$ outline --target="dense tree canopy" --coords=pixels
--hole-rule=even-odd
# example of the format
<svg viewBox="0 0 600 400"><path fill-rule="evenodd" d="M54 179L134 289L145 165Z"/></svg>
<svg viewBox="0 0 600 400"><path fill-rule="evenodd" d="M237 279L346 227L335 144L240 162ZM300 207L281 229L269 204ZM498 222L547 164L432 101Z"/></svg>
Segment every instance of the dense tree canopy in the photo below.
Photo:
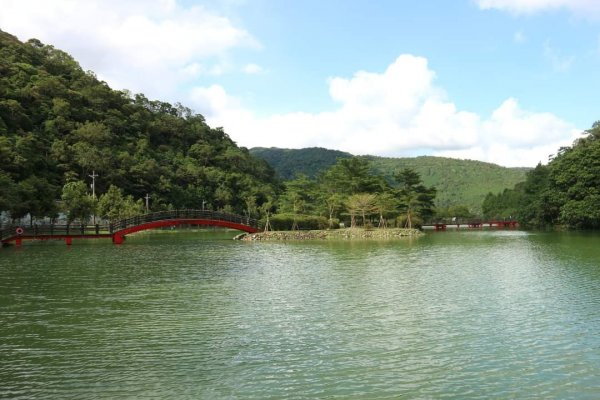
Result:
<svg viewBox="0 0 600 400"><path fill-rule="evenodd" d="M248 210L248 199L253 197L256 208L280 190L273 171L266 162L252 157L247 149L238 147L222 129L209 127L202 116L181 105L146 99L145 95L113 90L92 73L83 71L73 58L62 51L33 39L23 43L0 30L0 211L8 211L14 219L30 213L35 217L55 216L59 210L57 203L66 184L81 180L87 190L92 170L100 176L96 180L96 192L99 196L107 192L112 184L126 199L129 195L134 202L149 194L151 198L151 209L208 207L241 213Z"/></svg>
<svg viewBox="0 0 600 400"><path fill-rule="evenodd" d="M600 229L600 122L595 122L591 128L585 132L585 136L579 139L570 147L561 148L558 153L547 166L539 165L528 173L526 181L512 189L496 195L488 194L483 206L484 210L488 215L506 216L513 215L526 225L540 227L561 225L569 228Z"/></svg>

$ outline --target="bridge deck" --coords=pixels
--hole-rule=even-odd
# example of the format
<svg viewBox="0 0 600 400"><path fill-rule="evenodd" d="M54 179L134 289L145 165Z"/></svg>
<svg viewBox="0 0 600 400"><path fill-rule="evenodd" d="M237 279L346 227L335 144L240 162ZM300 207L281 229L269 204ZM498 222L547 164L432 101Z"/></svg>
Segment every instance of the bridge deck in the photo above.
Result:
<svg viewBox="0 0 600 400"><path fill-rule="evenodd" d="M122 243L125 236L135 232L169 226L190 225L220 226L253 233L258 231L259 226L257 220L239 215L205 210L173 210L142 215L118 221L108 224L84 225L80 224L59 224L24 226L18 225L0 226L0 241L4 244L13 242L19 245L25 240L39 240L64 239L69 246L74 239L111 238L114 243L118 244Z"/></svg>
<svg viewBox="0 0 600 400"><path fill-rule="evenodd" d="M423 229L433 229L437 231L444 230L449 228L460 229L480 229L485 227L508 228L515 228L519 226L518 221L514 220L505 221L499 220L484 221L476 220L470 221L464 221L442 222L436 222L424 224L422 226Z"/></svg>

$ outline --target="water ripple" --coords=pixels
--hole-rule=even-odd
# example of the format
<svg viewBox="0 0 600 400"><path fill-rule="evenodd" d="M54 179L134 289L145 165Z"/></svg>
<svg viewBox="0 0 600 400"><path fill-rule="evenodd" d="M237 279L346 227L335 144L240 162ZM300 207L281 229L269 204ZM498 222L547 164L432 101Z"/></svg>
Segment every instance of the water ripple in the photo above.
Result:
<svg viewBox="0 0 600 400"><path fill-rule="evenodd" d="M514 231L482 231L432 234L413 242L240 243L200 234L177 234L131 238L125 246L82 244L70 247L47 244L0 250L0 398L102 398L145 397L274 399L279 398L597 398L600 390L596 377L600 374L600 281L598 236L531 234Z"/></svg>

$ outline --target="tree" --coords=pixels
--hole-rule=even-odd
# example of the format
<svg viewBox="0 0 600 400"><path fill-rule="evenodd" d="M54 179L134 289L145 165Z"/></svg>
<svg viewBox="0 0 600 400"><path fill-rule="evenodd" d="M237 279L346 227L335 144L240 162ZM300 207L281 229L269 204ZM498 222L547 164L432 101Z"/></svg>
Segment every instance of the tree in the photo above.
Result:
<svg viewBox="0 0 600 400"><path fill-rule="evenodd" d="M595 122L591 129L584 132L586 136L576 140L572 146L560 148L558 152L547 165L538 164L534 169L528 172L524 183L516 185L514 189L505 191L497 196L489 195L483 204L488 214L492 211L499 213L506 204L512 205L517 202L516 215L523 226L544 227L562 225L569 228L584 229L600 229L600 168L600 122Z"/></svg>
<svg viewBox="0 0 600 400"><path fill-rule="evenodd" d="M66 184L63 187L62 193L63 209L67 215L68 224L78 219L84 225L89 219L93 212L94 204L93 198L87 192L87 186L85 182L81 181L74 181Z"/></svg>
<svg viewBox="0 0 600 400"><path fill-rule="evenodd" d="M330 191L347 196L359 193L375 193L386 189L387 185L382 176L374 175L371 171L369 162L366 158L360 157L353 157L351 158L342 158L333 166L322 174L319 179L322 184L328 186Z"/></svg>
<svg viewBox="0 0 600 400"><path fill-rule="evenodd" d="M437 190L433 187L425 187L422 183L419 174L415 171L409 168L405 168L394 175L395 180L399 185L397 192L398 198L400 202L402 211L405 213L405 227L411 229L413 224L413 217L418 216L424 219L433 215L434 205L434 201Z"/></svg>
<svg viewBox="0 0 600 400"><path fill-rule="evenodd" d="M387 228L387 218L395 213L397 208L397 200L391 192L383 192L385 193L378 194L376 198L376 210L379 214L379 222L378 227L383 228Z"/></svg>
<svg viewBox="0 0 600 400"><path fill-rule="evenodd" d="M121 189L123 197L141 198L152 190L154 208L161 209L169 207L194 208L204 200L213 207L241 213L248 210L247 194L255 195L259 205L265 197L265 189L278 193L280 184L275 177L274 172L264 161L253 158L245 148L238 147L222 129L209 127L201 115L195 115L186 107L148 99L142 94L133 96L125 91L115 91L89 71L85 71L67 54L35 39L24 43L0 30L0 172L10 179L14 185L8 185L1 195L6 198L9 191L22 201L9 201L14 215L53 213L49 206L59 199L64 184L75 179L85 180L92 171L100 172L103 180L96 185L97 193L105 193L112 184ZM39 190L43 187L31 177L39 178L50 190ZM7 202L0 199L5 212ZM30 193L36 201L30 201Z"/></svg>
<svg viewBox="0 0 600 400"><path fill-rule="evenodd" d="M141 199L136 202L132 196L123 196L122 190L112 184L106 193L100 196L98 203L98 212L102 218L105 218L112 222L131 217L143 214L144 208Z"/></svg>
<svg viewBox="0 0 600 400"><path fill-rule="evenodd" d="M259 208L261 212L265 215L265 222L264 231L266 232L270 230L271 230L271 228L270 217L273 210L274 205L274 201L272 197L270 195L263 203Z"/></svg>
<svg viewBox="0 0 600 400"><path fill-rule="evenodd" d="M285 190L279 200L279 212L290 213L293 215L294 221L292 229L298 229L297 218L300 214L308 213L314 210L316 195L316 184L303 175L299 175L296 179L285 183Z"/></svg>
<svg viewBox="0 0 600 400"><path fill-rule="evenodd" d="M362 226L366 228L366 217L374 213L377 209L376 202L377 198L375 194L367 193L359 193L353 195L349 197L346 203L349 212L352 217L351 227L355 226L354 215L362 215Z"/></svg>
<svg viewBox="0 0 600 400"><path fill-rule="evenodd" d="M1 171L0 172L0 210L10 210L14 204L18 203L17 196L17 189L16 185L9 175Z"/></svg>
<svg viewBox="0 0 600 400"><path fill-rule="evenodd" d="M326 194L323 201L327 209L328 215L329 228L331 229L333 226L333 222L334 216L338 211L342 209L344 203L343 198L340 194L334 193Z"/></svg>

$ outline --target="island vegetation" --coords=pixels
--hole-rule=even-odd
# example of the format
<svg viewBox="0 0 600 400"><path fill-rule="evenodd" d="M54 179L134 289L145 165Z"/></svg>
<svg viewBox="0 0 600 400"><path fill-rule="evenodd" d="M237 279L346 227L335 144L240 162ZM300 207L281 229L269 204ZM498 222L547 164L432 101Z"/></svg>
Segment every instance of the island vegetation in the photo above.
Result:
<svg viewBox="0 0 600 400"><path fill-rule="evenodd" d="M398 158L367 156L371 171L376 174L383 175L388 183L395 186L394 173L405 168L411 168L419 174L426 186L433 186L437 188L435 203L436 213L441 217L458 217L467 218L480 217L482 213L482 203L489 192L498 193L525 180L525 175L532 168L509 168L480 161L455 159L442 157L426 156ZM297 176L305 175L313 180L320 173L334 165L338 158L350 158L352 154L320 148L291 149L271 148L251 148L250 153L267 161L284 181L293 179Z"/></svg>

